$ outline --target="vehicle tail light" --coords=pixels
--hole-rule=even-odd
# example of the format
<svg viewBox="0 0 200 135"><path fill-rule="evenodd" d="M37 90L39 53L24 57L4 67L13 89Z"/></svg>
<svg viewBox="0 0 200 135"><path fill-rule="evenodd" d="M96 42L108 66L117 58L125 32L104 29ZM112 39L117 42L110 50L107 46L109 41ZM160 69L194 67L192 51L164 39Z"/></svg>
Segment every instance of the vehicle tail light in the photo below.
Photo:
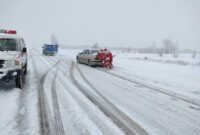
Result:
<svg viewBox="0 0 200 135"><path fill-rule="evenodd" d="M10 34L17 34L17 31L15 30L7 30L7 32L5 33Z"/></svg>
<svg viewBox="0 0 200 135"><path fill-rule="evenodd" d="M17 34L17 31L15 30L8 30L0 29L0 33L11 34Z"/></svg>
<svg viewBox="0 0 200 135"><path fill-rule="evenodd" d="M95 54L95 59L98 60L99 58L99 52L96 56Z"/></svg>

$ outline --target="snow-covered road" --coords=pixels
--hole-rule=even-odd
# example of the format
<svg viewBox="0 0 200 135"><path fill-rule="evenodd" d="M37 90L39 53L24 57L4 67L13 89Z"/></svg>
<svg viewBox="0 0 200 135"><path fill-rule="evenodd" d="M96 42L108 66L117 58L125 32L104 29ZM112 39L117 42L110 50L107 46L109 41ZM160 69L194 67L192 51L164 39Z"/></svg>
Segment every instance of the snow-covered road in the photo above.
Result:
<svg viewBox="0 0 200 135"><path fill-rule="evenodd" d="M186 102L165 94L158 92L146 87L120 78L101 71L97 71L96 69L88 69L89 67L84 66L80 65L82 71L89 82L94 85L96 89L99 92L129 116L150 133L153 134L199 134L200 130L200 121L197 119L200 115L200 110L199 106ZM96 79L93 78L97 75Z"/></svg>
<svg viewBox="0 0 200 135"><path fill-rule="evenodd" d="M1 82L0 91L0 135L40 135L38 134L47 135L108 135L139 134L144 135L150 134L155 135L199 135L200 131L200 106L198 103L198 96L194 97L194 102L190 100L195 96L184 96L180 94L180 90L176 94L161 87L152 88L153 86L147 83L137 80L140 83L136 83L132 80L134 79L119 73L127 73L128 70L116 72L118 68L112 71L107 71L89 67L81 64L77 64L74 60L74 51L71 55L67 50L62 53L55 56L43 56L38 50L32 50L29 54L29 68L25 86L23 90L16 89L13 82L6 84Z"/></svg>

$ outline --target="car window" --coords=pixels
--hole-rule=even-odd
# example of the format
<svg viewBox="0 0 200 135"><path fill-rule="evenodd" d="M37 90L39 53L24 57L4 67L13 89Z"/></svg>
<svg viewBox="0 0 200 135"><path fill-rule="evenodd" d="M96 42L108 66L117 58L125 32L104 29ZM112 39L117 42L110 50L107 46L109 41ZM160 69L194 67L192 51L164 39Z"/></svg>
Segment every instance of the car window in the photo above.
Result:
<svg viewBox="0 0 200 135"><path fill-rule="evenodd" d="M23 45L23 43L21 39L19 39L19 42L18 47L20 51L22 51Z"/></svg>
<svg viewBox="0 0 200 135"><path fill-rule="evenodd" d="M85 54L86 50L84 50L80 53L82 54Z"/></svg>
<svg viewBox="0 0 200 135"><path fill-rule="evenodd" d="M26 47L24 39L22 39L23 47Z"/></svg>
<svg viewBox="0 0 200 135"><path fill-rule="evenodd" d="M80 53L83 54L87 54L85 53L89 50L84 50Z"/></svg>
<svg viewBox="0 0 200 135"><path fill-rule="evenodd" d="M90 54L90 50L86 50L86 53L84 54Z"/></svg>
<svg viewBox="0 0 200 135"><path fill-rule="evenodd" d="M0 50L3 51L17 51L17 43L15 39L5 38L1 38L0 41Z"/></svg>
<svg viewBox="0 0 200 135"><path fill-rule="evenodd" d="M20 39L21 47L22 50L25 46L24 40L22 39Z"/></svg>

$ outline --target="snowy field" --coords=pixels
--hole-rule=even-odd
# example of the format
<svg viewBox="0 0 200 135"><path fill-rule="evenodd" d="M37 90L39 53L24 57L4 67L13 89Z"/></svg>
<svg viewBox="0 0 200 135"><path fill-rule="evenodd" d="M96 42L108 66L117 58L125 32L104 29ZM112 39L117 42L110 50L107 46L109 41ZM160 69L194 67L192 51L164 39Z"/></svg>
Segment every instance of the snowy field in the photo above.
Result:
<svg viewBox="0 0 200 135"><path fill-rule="evenodd" d="M94 135L121 135L125 134L130 135L134 134L145 135L199 135L200 131L200 65L200 57L198 54L194 60L190 54L180 54L178 58L169 55L160 57L158 55L146 54L124 53L118 51L114 51L114 69L111 70L99 68L93 68L86 65L76 63L76 56L81 50L67 50L61 49L56 56L44 56L36 49L29 50L29 64L25 87L21 90L15 88L14 83L5 83L1 82L0 91L0 111L1 115L0 122L0 135Z"/></svg>

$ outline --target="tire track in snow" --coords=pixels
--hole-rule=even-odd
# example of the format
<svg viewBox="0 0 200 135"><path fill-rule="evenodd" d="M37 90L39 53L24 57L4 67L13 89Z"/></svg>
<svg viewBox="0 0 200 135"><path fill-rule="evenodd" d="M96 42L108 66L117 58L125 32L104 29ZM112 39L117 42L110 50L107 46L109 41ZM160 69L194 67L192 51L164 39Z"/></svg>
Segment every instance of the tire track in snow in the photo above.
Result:
<svg viewBox="0 0 200 135"><path fill-rule="evenodd" d="M119 97L116 96L116 94L113 94L114 100L116 102L118 102L117 98L127 99L125 100L120 100L120 104L129 110L129 115L134 114L132 115L139 115L141 119L137 119L141 122L141 120L145 121L145 123L141 124L145 126L151 133L151 130L149 130L148 125L154 125L150 128L152 129L156 128L160 130L158 134L165 133L172 134L176 134L183 130L178 130L180 129L184 126L189 131L193 131L197 133L199 130L199 124L200 124L196 118L200 117L199 116L197 111L196 113L190 109L188 109L190 104L181 101L177 102L173 102L169 96L158 93L157 94L153 91L144 89L134 89L135 85L133 85L133 83L116 78L113 77L109 75L103 74L100 72L95 72L95 70L90 70L86 68L83 68L79 67L85 72L83 72L86 76L92 83L93 85L94 83L99 81L92 81L92 74L88 75L86 74L91 73L93 73L93 71L96 76L105 76L105 80L103 80L102 84L106 84L106 82L107 82L116 87L113 87L113 90L117 90ZM106 97L109 99L107 95L113 96L111 95L116 91L106 91L104 92L108 94L105 94L98 88L99 92L100 92ZM102 80L103 78L99 77L98 80ZM105 88L109 89L109 87L104 87ZM177 126L173 126L171 125L175 125L178 124ZM144 124L146 123L150 123L152 124ZM171 126L166 126L169 124ZM117 83L117 82L121 82L122 83ZM99 87L101 87L100 84Z"/></svg>
<svg viewBox="0 0 200 135"><path fill-rule="evenodd" d="M42 83L44 80L44 78L46 74L44 74L40 79L39 77L40 81L39 79L38 89L38 93L39 109L40 125L40 129L41 135L53 135L50 130L50 128L49 121L47 117L48 117L46 107L44 92L42 85L44 83ZM38 77L40 76L37 70L36 63L33 57L33 64L34 70Z"/></svg>
<svg viewBox="0 0 200 135"><path fill-rule="evenodd" d="M86 101L81 100L79 97L79 95L75 95L77 94L72 91L74 90L70 90L68 86L67 88L65 81L69 81L67 80L60 79L60 82L67 91L76 101L80 106L87 114L95 124L101 131L104 135L111 135L113 134L112 129L111 129L107 126L105 124L100 117L97 116L97 114L94 114L93 109L92 111L91 106L86 103L83 103ZM66 71L64 70L67 70L63 68L60 70L58 70L62 72L64 76L66 75ZM70 63L71 64L69 65L72 66L72 62L71 61L73 60L68 60L70 61L64 61L64 63L69 62L66 64ZM79 89L77 89L80 93L84 95ZM93 104L96 108L96 106L92 101L91 104ZM71 68L71 67L70 68L70 70L68 71L70 74ZM103 111L102 114L104 115ZM74 86L74 87L78 88L75 86ZM88 99L87 96L86 98ZM98 106L97 108L99 109ZM107 117L106 115L105 117Z"/></svg>
<svg viewBox="0 0 200 135"><path fill-rule="evenodd" d="M28 81L27 80L25 85L20 92L18 104L19 105L18 109L18 113L16 117L17 124L16 127L18 129L19 135L24 135L26 131L27 127L28 129L28 125L27 122L28 124L27 114L28 116L27 112L27 108L28 110L26 102L28 94L28 89L30 85L30 82ZM26 79L29 78L30 78L30 73L28 72L26 76L25 75Z"/></svg>
<svg viewBox="0 0 200 135"><path fill-rule="evenodd" d="M63 124L60 112L57 96L55 84L57 77L58 72L56 72L59 70L55 70L57 71L54 73L54 78L52 82L51 89L52 94L53 108L54 115L53 122L54 120L53 126L54 130L52 132L57 135L65 135L64 128L63 129ZM51 61L48 61L50 59L47 57L43 58L45 59L41 59L45 62L43 63L47 63L47 61L53 65L52 67L51 65L51 69L50 67L47 72L42 76L40 82L42 86L43 86L45 79L50 71L52 71L52 69L53 69L58 65L59 65L60 60L55 58L51 58ZM44 87L42 87L43 89L44 92Z"/></svg>
<svg viewBox="0 0 200 135"><path fill-rule="evenodd" d="M72 67L71 68L70 75L72 79L73 82L82 93L90 100L100 108L108 117L112 119L115 124L127 135L148 135L148 133L139 125L131 119L108 100L100 93L96 89L93 85L91 85L89 81L86 79L81 70L77 67L78 70L80 74L86 83L104 100L99 99L91 93L87 92L89 91L87 90L81 86L79 82L75 79L73 71L75 67L73 66L75 65L73 61L72 63Z"/></svg>
<svg viewBox="0 0 200 135"><path fill-rule="evenodd" d="M47 108L49 111L48 107L49 108L46 101L46 96L44 92L44 86L43 88L44 81L47 75L50 71L50 70L54 68L59 61L58 61L50 68L40 77L40 75L37 69L36 64L34 57L33 55L32 59L34 70L36 74L39 78L38 90L39 92L38 98L39 104L39 113L41 121L40 122L41 134L44 135L55 135L54 133L55 131L51 128L53 127L50 119L51 119L49 115L48 114Z"/></svg>
<svg viewBox="0 0 200 135"><path fill-rule="evenodd" d="M56 70L53 81L52 82L52 86L51 90L52 94L53 108L54 115L55 125L55 129L56 135L65 135L65 133L62 120L59 106L58 101L56 89L56 86L55 86L58 73L58 72L57 68ZM59 64L60 61L58 61L56 65Z"/></svg>
<svg viewBox="0 0 200 135"><path fill-rule="evenodd" d="M180 96L181 95L174 92L170 91L169 93L168 91L170 90L163 89L165 88L160 88L156 86L151 85L151 86L148 84L142 83L136 80L129 79L122 76L118 75L117 74L108 72L102 69L95 69L111 75L116 77L130 82L144 87L152 90L163 94L174 98L178 99L187 103L189 103L195 105L200 106L200 99L199 101L195 101L188 97L182 96L184 95Z"/></svg>

